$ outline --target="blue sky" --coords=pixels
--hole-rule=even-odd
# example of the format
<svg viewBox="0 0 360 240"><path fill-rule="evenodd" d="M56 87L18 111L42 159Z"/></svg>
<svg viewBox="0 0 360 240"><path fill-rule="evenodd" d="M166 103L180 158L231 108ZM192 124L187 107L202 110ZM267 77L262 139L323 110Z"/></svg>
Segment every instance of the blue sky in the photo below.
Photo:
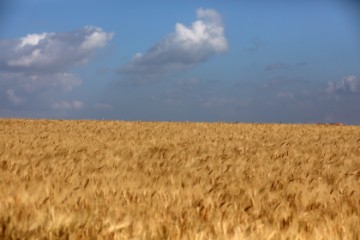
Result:
<svg viewBox="0 0 360 240"><path fill-rule="evenodd" d="M340 122L351 124L360 124L360 6L354 1L339 0L291 1L278 0L270 1L172 1L156 0L152 1L90 0L1 0L0 5L0 117L80 119L102 119L164 121L280 122L291 123Z"/></svg>

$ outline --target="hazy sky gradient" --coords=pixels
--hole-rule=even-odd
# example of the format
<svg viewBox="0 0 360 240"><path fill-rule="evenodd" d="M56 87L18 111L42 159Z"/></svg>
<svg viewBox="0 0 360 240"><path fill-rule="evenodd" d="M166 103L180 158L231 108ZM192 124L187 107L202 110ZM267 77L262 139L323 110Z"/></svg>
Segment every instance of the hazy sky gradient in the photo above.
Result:
<svg viewBox="0 0 360 240"><path fill-rule="evenodd" d="M296 123L329 122L343 122L349 124L360 124L360 5L351 0L275 1L172 1L156 0L152 1L86 0L6 0L0 2L0 117L142 120L163 121L285 122Z"/></svg>

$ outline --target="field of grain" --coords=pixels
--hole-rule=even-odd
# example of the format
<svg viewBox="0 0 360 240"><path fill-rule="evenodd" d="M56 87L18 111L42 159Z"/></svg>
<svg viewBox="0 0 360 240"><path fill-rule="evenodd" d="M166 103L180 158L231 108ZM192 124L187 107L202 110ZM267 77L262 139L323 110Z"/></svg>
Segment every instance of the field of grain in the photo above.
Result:
<svg viewBox="0 0 360 240"><path fill-rule="evenodd" d="M350 126L256 124L138 122L110 121L80 121L0 119L0 239L360 239L360 127Z"/></svg>

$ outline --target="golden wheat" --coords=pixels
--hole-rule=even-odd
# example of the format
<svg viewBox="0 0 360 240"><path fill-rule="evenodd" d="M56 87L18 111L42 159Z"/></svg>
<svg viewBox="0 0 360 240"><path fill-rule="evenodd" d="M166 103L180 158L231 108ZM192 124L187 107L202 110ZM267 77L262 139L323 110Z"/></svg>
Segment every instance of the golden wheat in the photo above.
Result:
<svg viewBox="0 0 360 240"><path fill-rule="evenodd" d="M360 127L350 126L254 124L137 122L107 121L66 121L1 119L0 124L0 239L360 239Z"/></svg>

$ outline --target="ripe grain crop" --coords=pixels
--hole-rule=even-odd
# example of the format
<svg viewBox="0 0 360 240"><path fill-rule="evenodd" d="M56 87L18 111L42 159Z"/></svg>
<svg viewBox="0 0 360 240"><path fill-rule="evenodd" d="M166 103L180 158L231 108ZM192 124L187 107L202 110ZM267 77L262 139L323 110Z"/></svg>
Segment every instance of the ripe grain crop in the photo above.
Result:
<svg viewBox="0 0 360 240"><path fill-rule="evenodd" d="M360 239L360 126L310 125L148 122L36 120L0 119L0 239Z"/></svg>

